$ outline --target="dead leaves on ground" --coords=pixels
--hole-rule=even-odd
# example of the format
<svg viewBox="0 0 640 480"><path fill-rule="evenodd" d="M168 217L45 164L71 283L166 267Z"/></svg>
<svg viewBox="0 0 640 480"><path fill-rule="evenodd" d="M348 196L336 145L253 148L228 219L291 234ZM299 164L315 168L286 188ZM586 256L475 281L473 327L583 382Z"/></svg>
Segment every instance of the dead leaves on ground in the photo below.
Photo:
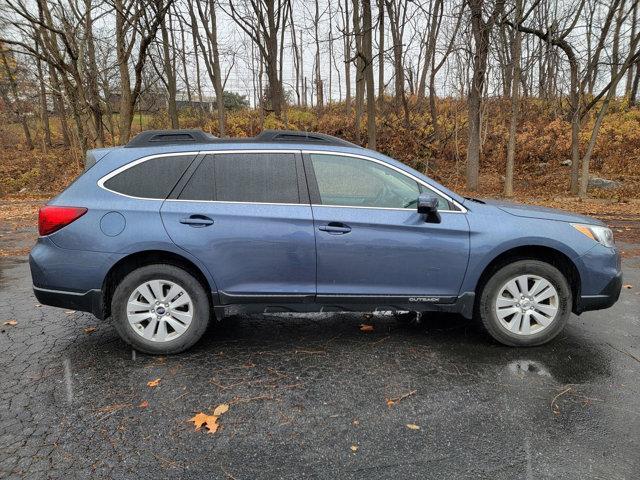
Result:
<svg viewBox="0 0 640 480"><path fill-rule="evenodd" d="M626 285L623 285L623 288L627 289L631 289L633 288L632 285L628 284L624 284Z"/></svg>
<svg viewBox="0 0 640 480"><path fill-rule="evenodd" d="M148 382L147 381L147 386L151 388L156 388L160 383L161 379L159 378L156 379Z"/></svg>
<svg viewBox="0 0 640 480"><path fill-rule="evenodd" d="M367 333L375 331L374 330L374 326L369 324L361 324L359 328L360 328L360 331Z"/></svg>
<svg viewBox="0 0 640 480"><path fill-rule="evenodd" d="M18 322L15 320L8 320L3 323L4 326L16 326Z"/></svg>
<svg viewBox="0 0 640 480"><path fill-rule="evenodd" d="M96 331L98 329L95 327L87 327L83 329L84 333L88 335Z"/></svg>
<svg viewBox="0 0 640 480"><path fill-rule="evenodd" d="M206 426L208 433L215 433L218 429L220 425L217 422L220 416L227 412L229 409L229 404L220 404L214 409L213 414L209 415L202 412L197 413L194 417L189 420L189 421L194 423L195 427L195 431L199 431L202 427L202 426Z"/></svg>
<svg viewBox="0 0 640 480"><path fill-rule="evenodd" d="M406 424L406 427L411 430L420 430L421 428L421 427L415 424L409 423L410 424Z"/></svg>

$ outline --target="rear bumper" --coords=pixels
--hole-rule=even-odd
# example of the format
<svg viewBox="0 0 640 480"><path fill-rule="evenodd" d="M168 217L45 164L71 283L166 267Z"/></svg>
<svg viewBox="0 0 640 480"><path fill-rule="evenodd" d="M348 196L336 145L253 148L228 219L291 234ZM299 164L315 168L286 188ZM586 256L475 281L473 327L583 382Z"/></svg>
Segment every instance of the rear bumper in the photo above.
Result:
<svg viewBox="0 0 640 480"><path fill-rule="evenodd" d="M103 317L103 309L102 294L101 290L90 290L83 293L58 290L52 290L33 286L33 290L37 300L42 304L56 307L81 311L90 312L101 320Z"/></svg>
<svg viewBox="0 0 640 480"><path fill-rule="evenodd" d="M41 304L75 310L90 312L99 318L103 318L103 296L101 290L103 286L103 282L110 268L123 255L107 253L64 249L54 244L49 237L40 237L31 252L29 258L29 262L35 296Z"/></svg>
<svg viewBox="0 0 640 480"><path fill-rule="evenodd" d="M610 281L600 293L596 295L582 295L579 299L576 313L581 313L587 311L605 309L610 307L618 301L621 292L623 279L623 277L621 270L617 275L610 280Z"/></svg>

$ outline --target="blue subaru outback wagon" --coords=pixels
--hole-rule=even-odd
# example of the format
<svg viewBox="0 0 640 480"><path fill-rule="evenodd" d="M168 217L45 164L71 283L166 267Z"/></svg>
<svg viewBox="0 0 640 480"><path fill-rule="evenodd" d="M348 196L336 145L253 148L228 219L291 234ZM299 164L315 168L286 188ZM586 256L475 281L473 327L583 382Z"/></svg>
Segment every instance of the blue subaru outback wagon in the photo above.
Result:
<svg viewBox="0 0 640 480"><path fill-rule="evenodd" d="M111 318L121 337L139 351L151 353L177 353L190 347L202 337L211 318L243 312L385 311L446 311L480 319L489 334L504 345L537 346L554 338L565 326L571 313L610 307L619 297L622 280L620 258L610 229L598 220L550 209L463 198L400 162L334 137L300 132L268 131L250 139L220 139L197 130L143 132L123 147L90 150L85 173L39 211L39 238L29 257L35 295L42 304L91 312L99 318Z"/></svg>

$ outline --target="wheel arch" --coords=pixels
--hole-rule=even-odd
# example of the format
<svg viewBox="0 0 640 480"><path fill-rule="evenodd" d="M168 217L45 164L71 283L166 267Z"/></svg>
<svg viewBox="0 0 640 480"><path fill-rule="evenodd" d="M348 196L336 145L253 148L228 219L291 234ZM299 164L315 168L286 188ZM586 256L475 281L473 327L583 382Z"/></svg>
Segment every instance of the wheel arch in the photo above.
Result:
<svg viewBox="0 0 640 480"><path fill-rule="evenodd" d="M218 301L215 284L209 277L208 272L204 271L191 260L184 256L172 251L164 250L145 250L129 254L112 265L104 279L102 287L102 304L103 318L108 318L111 313L111 301L116 288L120 281L127 275L138 268L145 266L156 264L166 264L175 266L183 269L190 273L200 282L207 293L212 308Z"/></svg>
<svg viewBox="0 0 640 480"><path fill-rule="evenodd" d="M536 260L545 262L557 268L564 275L568 282L572 293L572 311L576 311L577 303L580 295L581 287L580 273L574 261L567 255L563 252L555 248L541 245L521 245L504 251L493 258L484 268L478 279L476 286L476 304L480 298L485 285L491 276L501 268L516 261L525 260Z"/></svg>

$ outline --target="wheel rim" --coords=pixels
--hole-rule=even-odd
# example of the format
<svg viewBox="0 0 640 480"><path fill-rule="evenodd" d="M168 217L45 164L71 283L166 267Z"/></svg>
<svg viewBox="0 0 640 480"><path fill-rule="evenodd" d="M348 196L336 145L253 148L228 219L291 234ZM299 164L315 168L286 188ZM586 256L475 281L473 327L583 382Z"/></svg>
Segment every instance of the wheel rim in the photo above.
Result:
<svg viewBox="0 0 640 480"><path fill-rule="evenodd" d="M521 335L531 335L536 334L549 327L557 317L559 306L559 296L555 287L545 278L535 275L525 274L513 278L506 282L499 291L494 307L496 315L502 327L514 334Z"/></svg>
<svg viewBox="0 0 640 480"><path fill-rule="evenodd" d="M165 342L174 340L184 334L190 326L193 316L193 303L189 295L184 288L172 281L156 279L143 283L135 288L128 299L127 308L127 318L130 325L136 333L147 340L155 342Z"/></svg>

